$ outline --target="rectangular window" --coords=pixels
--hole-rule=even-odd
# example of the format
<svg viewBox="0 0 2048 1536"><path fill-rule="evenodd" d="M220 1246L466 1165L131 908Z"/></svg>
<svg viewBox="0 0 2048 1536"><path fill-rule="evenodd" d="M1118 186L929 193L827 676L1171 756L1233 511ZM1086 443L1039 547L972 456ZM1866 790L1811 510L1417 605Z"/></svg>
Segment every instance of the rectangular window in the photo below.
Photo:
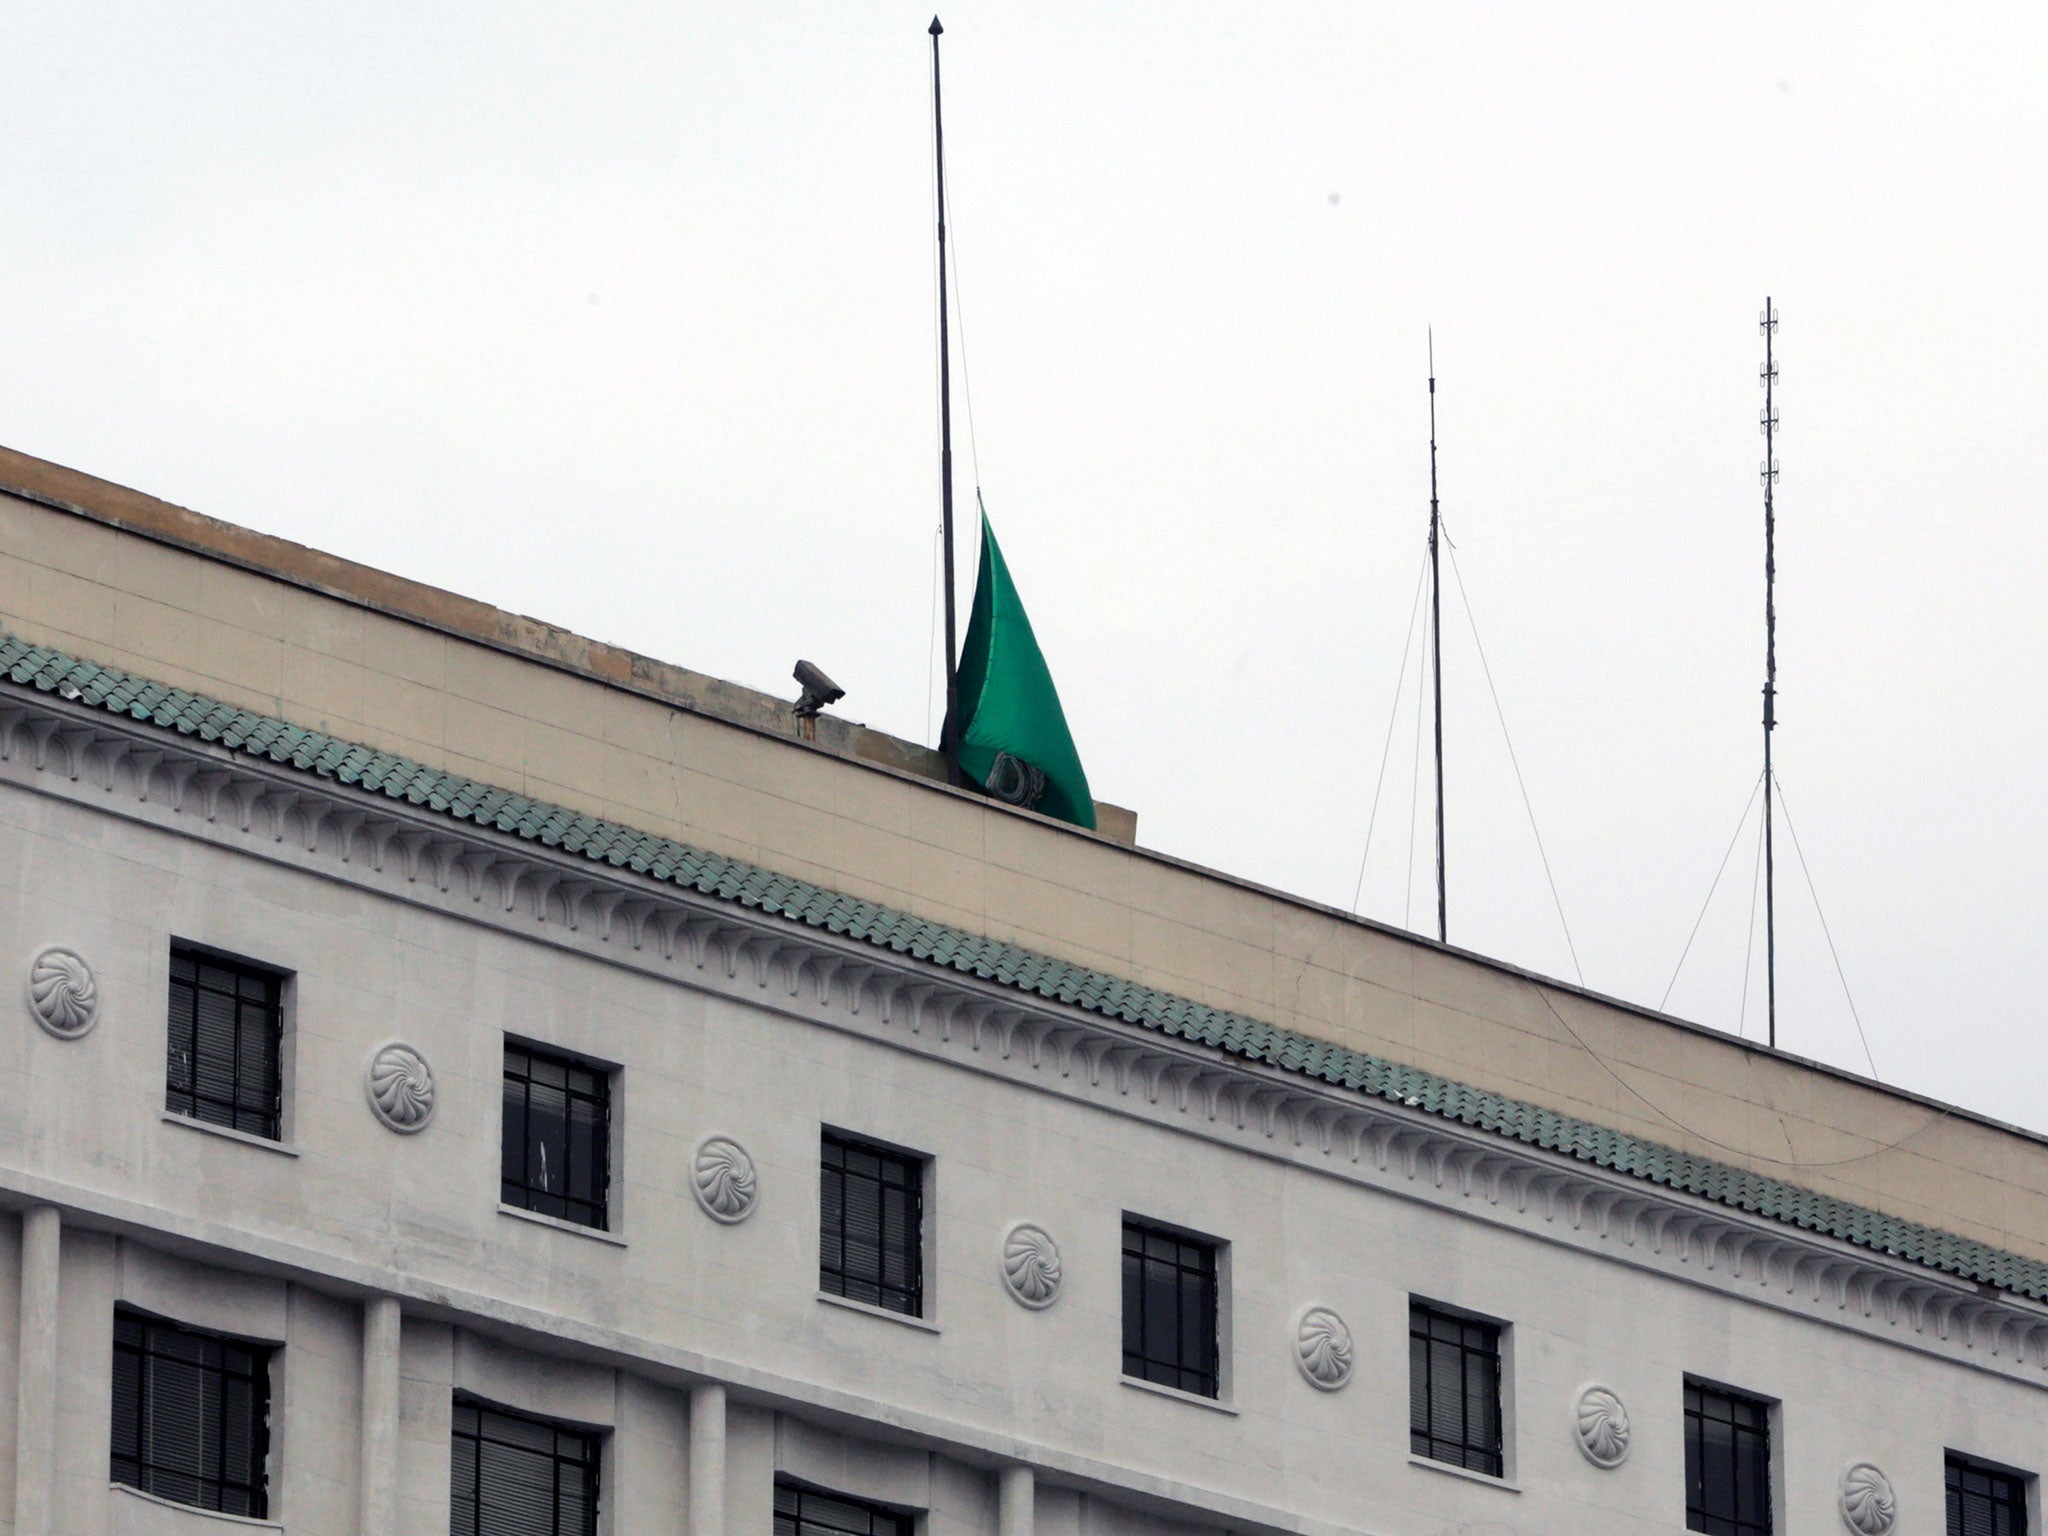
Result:
<svg viewBox="0 0 2048 1536"><path fill-rule="evenodd" d="M1951 1453L1946 1457L1946 1529L1949 1536L2027 1536L2027 1479Z"/></svg>
<svg viewBox="0 0 2048 1536"><path fill-rule="evenodd" d="M1771 1531L1769 1405L1761 1401L1689 1382L1684 1387L1687 1529L1713 1536L1768 1536Z"/></svg>
<svg viewBox="0 0 2048 1536"><path fill-rule="evenodd" d="M601 1230L607 1229L610 1134L610 1075L605 1069L537 1048L506 1042L500 1196L504 1203Z"/></svg>
<svg viewBox="0 0 2048 1536"><path fill-rule="evenodd" d="M278 973L175 944L172 948L167 1047L167 1108L173 1112L270 1139L281 1135L282 978Z"/></svg>
<svg viewBox="0 0 2048 1536"><path fill-rule="evenodd" d="M1411 1453L1496 1477L1504 1476L1501 1400L1500 1326L1460 1316L1411 1299L1410 1342Z"/></svg>
<svg viewBox="0 0 2048 1536"><path fill-rule="evenodd" d="M1218 1280L1218 1245L1128 1218L1123 1221L1122 1262L1123 1306L1123 1374L1209 1398L1219 1397Z"/></svg>
<svg viewBox="0 0 2048 1536"><path fill-rule="evenodd" d="M451 1536L596 1536L598 1525L600 1436L457 1397L454 1405L451 1450Z"/></svg>
<svg viewBox="0 0 2048 1536"><path fill-rule="evenodd" d="M923 1315L922 1239L924 1159L886 1150L826 1131L821 1140L820 1290L917 1318Z"/></svg>
<svg viewBox="0 0 2048 1536"><path fill-rule="evenodd" d="M115 1310L110 1480L202 1510L266 1519L270 1352L263 1347L187 1329L123 1309Z"/></svg>
<svg viewBox="0 0 2048 1536"><path fill-rule="evenodd" d="M912 1522L909 1516L881 1506L840 1495L813 1490L778 1479L775 1486L774 1536L912 1536Z"/></svg>

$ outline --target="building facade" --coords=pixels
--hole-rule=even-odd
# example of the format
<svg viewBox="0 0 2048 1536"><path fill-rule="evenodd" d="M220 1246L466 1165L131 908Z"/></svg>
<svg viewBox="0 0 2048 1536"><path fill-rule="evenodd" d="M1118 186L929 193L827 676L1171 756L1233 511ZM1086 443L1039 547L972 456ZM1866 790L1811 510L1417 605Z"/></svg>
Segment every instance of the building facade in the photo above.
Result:
<svg viewBox="0 0 2048 1536"><path fill-rule="evenodd" d="M924 750L730 686L0 451L0 961L16 978L0 1018L0 1526L15 1536L223 1532L781 1536L1148 1536L1168 1529L1343 1536L1509 1533L2028 1531L2048 1447L2048 1144L2032 1134L1146 852L1113 806L1090 834L946 787Z"/></svg>

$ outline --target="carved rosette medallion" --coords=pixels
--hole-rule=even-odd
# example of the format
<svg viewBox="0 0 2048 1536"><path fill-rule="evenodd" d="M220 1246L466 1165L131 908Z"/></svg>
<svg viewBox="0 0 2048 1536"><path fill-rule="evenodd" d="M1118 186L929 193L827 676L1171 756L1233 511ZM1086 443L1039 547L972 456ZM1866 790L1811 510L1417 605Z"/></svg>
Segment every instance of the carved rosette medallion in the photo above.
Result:
<svg viewBox="0 0 2048 1536"><path fill-rule="evenodd" d="M1896 1518L1896 1494L1887 1476L1875 1465L1860 1461L1850 1466L1843 1475L1840 1498L1840 1509L1845 1524L1860 1536L1884 1536L1893 1529Z"/></svg>
<svg viewBox="0 0 2048 1536"><path fill-rule="evenodd" d="M27 983L27 1002L32 1015L47 1032L61 1039L77 1039L89 1032L97 1021L99 1006L96 982L89 963L74 950L54 944L39 951L30 962Z"/></svg>
<svg viewBox="0 0 2048 1536"><path fill-rule="evenodd" d="M370 1106L377 1119L389 1129L400 1134L414 1134L424 1129L433 1118L437 1101L436 1086L431 1067L419 1050L396 1040L378 1047L365 1069L365 1092Z"/></svg>
<svg viewBox="0 0 2048 1536"><path fill-rule="evenodd" d="M1323 1391L1336 1391L1348 1383L1353 1372L1354 1352L1351 1331L1339 1315L1327 1307L1313 1306L1303 1311L1296 1325L1294 1347L1296 1363L1310 1384Z"/></svg>
<svg viewBox="0 0 2048 1536"><path fill-rule="evenodd" d="M1574 1408L1573 1425L1576 1443L1589 1461L1603 1469L1617 1468L1629 1454L1632 1431L1626 1408L1616 1392L1605 1386L1589 1385L1579 1394Z"/></svg>
<svg viewBox="0 0 2048 1536"><path fill-rule="evenodd" d="M691 1168L691 1189L701 1209L715 1220L727 1224L739 1223L753 1213L757 1203L757 1177L754 1162L744 1148L729 1137L714 1135L699 1144Z"/></svg>
<svg viewBox="0 0 2048 1536"><path fill-rule="evenodd" d="M1027 1308L1042 1309L1050 1306L1058 1299L1063 1283L1062 1261L1057 1244L1043 1228L1031 1223L1020 1223L1011 1227L1004 1237L1001 1259L1001 1273L1005 1287L1014 1300Z"/></svg>

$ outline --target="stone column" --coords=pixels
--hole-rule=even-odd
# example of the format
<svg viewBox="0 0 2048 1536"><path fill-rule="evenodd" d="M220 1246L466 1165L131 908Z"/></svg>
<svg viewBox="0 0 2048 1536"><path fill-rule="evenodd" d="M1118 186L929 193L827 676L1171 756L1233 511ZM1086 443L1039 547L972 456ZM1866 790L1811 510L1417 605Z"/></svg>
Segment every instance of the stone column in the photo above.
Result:
<svg viewBox="0 0 2048 1536"><path fill-rule="evenodd" d="M53 1525L58 1370L59 1288L61 1218L57 1208L37 1205L22 1214L14 1526L16 1536L51 1536Z"/></svg>
<svg viewBox="0 0 2048 1536"><path fill-rule="evenodd" d="M1013 1464L1003 1466L999 1473L999 1536L1035 1536L1035 1477L1031 1467Z"/></svg>
<svg viewBox="0 0 2048 1536"><path fill-rule="evenodd" d="M399 1505L398 1468L401 1377L400 1362L402 1313L397 1298L374 1296L363 1303L360 1452L359 1527L361 1536L399 1536L397 1514Z"/></svg>
<svg viewBox="0 0 2048 1536"><path fill-rule="evenodd" d="M707 1383L691 1391L689 1415L688 1488L688 1536L725 1536L726 1428L726 1390L723 1385Z"/></svg>

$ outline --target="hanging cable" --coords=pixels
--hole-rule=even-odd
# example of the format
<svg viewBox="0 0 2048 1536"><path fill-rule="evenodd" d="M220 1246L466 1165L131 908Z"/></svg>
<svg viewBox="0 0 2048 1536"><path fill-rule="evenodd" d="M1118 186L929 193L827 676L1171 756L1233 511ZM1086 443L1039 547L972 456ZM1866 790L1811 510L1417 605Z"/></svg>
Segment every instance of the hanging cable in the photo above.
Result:
<svg viewBox="0 0 2048 1536"><path fill-rule="evenodd" d="M1746 1012L1754 947L1758 894L1762 882L1764 841L1760 830L1753 873L1752 900L1748 921L1742 991L1738 1019L1738 1037L1746 1039Z"/></svg>
<svg viewBox="0 0 2048 1536"><path fill-rule="evenodd" d="M955 310L959 323L959 350L963 397L970 441L970 455L977 492L981 489L982 478L979 464L969 362L968 340L961 280L961 261L957 206L953 205L948 178L945 191L949 206L954 206L953 220L948 225L949 242L952 251L951 278Z"/></svg>
<svg viewBox="0 0 2048 1536"><path fill-rule="evenodd" d="M1482 666L1524 806L1576 975L1581 986L1585 984L1583 973L1526 786L1486 655L1455 553L1455 545L1446 534L1444 544L1451 557L1451 564L1461 600Z"/></svg>
<svg viewBox="0 0 2048 1536"><path fill-rule="evenodd" d="M1755 782L1722 858L1669 981L1659 1001L1658 1011L1663 1012L1709 907L1714 894L1755 802L1762 783L1761 771Z"/></svg>
<svg viewBox="0 0 2048 1536"><path fill-rule="evenodd" d="M934 528L932 547L931 599L927 654L928 663L927 726L927 739L931 739L936 733L934 722L935 690L935 677L930 663L939 652L938 625L941 575L940 566L942 551L943 525Z"/></svg>
<svg viewBox="0 0 2048 1536"><path fill-rule="evenodd" d="M1882 1080L1879 1073L1836 947L1813 881L1785 798L1781 779L1772 774L1780 808L1784 810L1789 833L1828 945L1832 959L1874 1080Z"/></svg>
<svg viewBox="0 0 2048 1536"><path fill-rule="evenodd" d="M1423 713L1419 700L1420 684L1418 680L1418 702L1413 765L1411 775L1411 812L1402 927L1412 931L1413 860L1415 836L1419 817L1419 782ZM1418 671L1430 662L1430 643L1425 639Z"/></svg>
<svg viewBox="0 0 2048 1536"><path fill-rule="evenodd" d="M1907 1133L1867 1151L1843 1158L1807 1161L1778 1158L1754 1148L1731 1145L1690 1127L1648 1097L1619 1073L1568 1021L1542 986L1532 980L1527 982L1550 1014L1592 1060L1623 1089L1664 1122L1697 1141L1749 1160L1789 1169L1828 1169L1862 1162L1894 1150L1919 1137L1957 1112L1953 1106L1946 1106Z"/></svg>
<svg viewBox="0 0 2048 1536"><path fill-rule="evenodd" d="M1425 552L1411 605L1411 614L1397 678L1397 683L1368 822L1368 826L1350 910L1356 914L1362 892L1362 881L1365 873L1394 732L1397 724L1399 706L1406 679L1409 658L1412 648L1423 583L1427 568L1427 558Z"/></svg>

